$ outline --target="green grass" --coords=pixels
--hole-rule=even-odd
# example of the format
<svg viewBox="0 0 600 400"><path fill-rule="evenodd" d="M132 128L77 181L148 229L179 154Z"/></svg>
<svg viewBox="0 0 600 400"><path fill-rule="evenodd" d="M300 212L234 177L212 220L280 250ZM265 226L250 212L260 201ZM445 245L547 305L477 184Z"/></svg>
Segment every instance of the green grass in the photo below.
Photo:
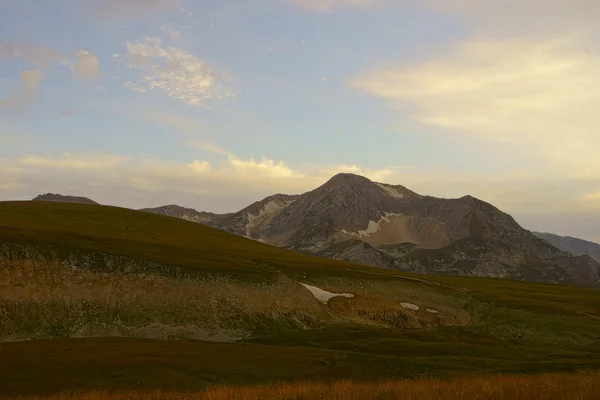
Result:
<svg viewBox="0 0 600 400"><path fill-rule="evenodd" d="M467 340L458 338L460 331L449 337L444 332L408 335L386 330L373 330L342 327L342 329L317 330L301 335L290 335L285 343L281 337L275 344L251 343L215 343L196 341L163 341L127 338L99 338L43 340L0 344L0 392L5 395L16 394L47 394L65 391L100 389L161 389L181 391L198 390L214 385L227 384L241 385L274 382L354 380L369 381L390 378L456 377L468 375L491 375L499 372L508 373L570 372L585 370L600 370L599 346L576 349L536 346L503 345L481 338L467 336Z"/></svg>
<svg viewBox="0 0 600 400"><path fill-rule="evenodd" d="M243 384L276 381L400 378L493 373L567 372L581 370L600 370L600 290L496 279L450 276L426 276L364 266L287 251L180 219L114 207L42 202L11 202L0 203L0 393L47 393L76 389L160 387L164 389L197 390L215 383ZM333 299L327 307L318 303L297 281L313 284L329 291L355 293L354 299ZM230 334L238 343L220 343L185 340L158 341L138 338L156 330L155 337L170 339L210 337L207 333ZM399 306L402 301L421 305L420 312L406 311ZM10 338L39 339L25 342L1 343ZM438 316L425 312L426 307L441 311ZM75 336L112 336L124 337L71 338Z"/></svg>
<svg viewBox="0 0 600 400"><path fill-rule="evenodd" d="M306 273L316 276L366 276L393 277L396 272L315 257L281 249L195 223L165 216L115 207L44 202L0 202L0 242L36 244L64 251L79 250L86 252L114 254L182 267L191 272L198 271L244 277L269 275L281 270L292 276L302 276Z"/></svg>

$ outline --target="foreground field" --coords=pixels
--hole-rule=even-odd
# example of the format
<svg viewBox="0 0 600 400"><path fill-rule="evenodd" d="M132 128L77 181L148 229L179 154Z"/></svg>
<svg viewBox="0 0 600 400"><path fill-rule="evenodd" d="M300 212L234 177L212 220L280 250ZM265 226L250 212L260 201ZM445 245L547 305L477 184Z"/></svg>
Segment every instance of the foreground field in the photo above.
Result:
<svg viewBox="0 0 600 400"><path fill-rule="evenodd" d="M336 326L253 340L254 342L222 343L182 340L156 340L132 338L94 338L38 340L0 344L0 393L14 395L47 395L60 393L117 390L152 390L196 392L215 386L259 385L274 382L332 382L349 379L355 382L407 379L458 379L479 374L518 374L600 372L600 344L563 348L559 346L530 343L502 342L464 330L435 330L428 332Z"/></svg>
<svg viewBox="0 0 600 400"><path fill-rule="evenodd" d="M535 376L505 376L468 378L448 380L385 381L374 383L364 383L345 381L327 384L321 383L300 383L256 386L252 387L222 387L194 393L176 393L165 391L93 392L45 397L21 397L14 400L176 400L232 400L236 399L253 400L435 400L583 400L595 400L600 398L600 373L588 373L586 374L554 374Z"/></svg>

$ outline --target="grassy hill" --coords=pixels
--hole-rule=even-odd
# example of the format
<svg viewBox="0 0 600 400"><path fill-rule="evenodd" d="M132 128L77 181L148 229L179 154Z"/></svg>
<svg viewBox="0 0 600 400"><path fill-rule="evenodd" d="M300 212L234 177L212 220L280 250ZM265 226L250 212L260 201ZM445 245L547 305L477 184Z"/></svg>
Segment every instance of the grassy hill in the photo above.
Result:
<svg viewBox="0 0 600 400"><path fill-rule="evenodd" d="M43 202L0 202L0 343L0 393L41 393L75 389L155 387L195 391L211 384L353 378L359 380L402 377L447 376L487 372L555 372L600 369L600 290L471 277L420 276L295 253L179 219L114 207ZM336 297L323 304L300 282L334 293L349 293L354 297Z"/></svg>

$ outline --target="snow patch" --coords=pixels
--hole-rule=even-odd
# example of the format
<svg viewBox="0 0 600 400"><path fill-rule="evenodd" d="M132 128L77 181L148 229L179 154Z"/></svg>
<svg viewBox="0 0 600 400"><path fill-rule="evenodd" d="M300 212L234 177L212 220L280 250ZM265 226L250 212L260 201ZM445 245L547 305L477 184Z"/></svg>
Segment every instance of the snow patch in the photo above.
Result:
<svg viewBox="0 0 600 400"><path fill-rule="evenodd" d="M345 293L332 293L319 288L314 286L309 285L302 283L298 283L303 286L311 292L316 299L324 304L328 304L328 302L331 298L338 297L353 298L354 296L353 294Z"/></svg>
<svg viewBox="0 0 600 400"><path fill-rule="evenodd" d="M417 311L421 308L420 307L414 304L410 303L406 303L402 302L404 303L400 303L400 306L406 309Z"/></svg>
<svg viewBox="0 0 600 400"><path fill-rule="evenodd" d="M404 198L406 197L404 193L402 193L396 188L392 186L385 185L380 183L376 183L380 188L384 190L391 196L397 198Z"/></svg>
<svg viewBox="0 0 600 400"><path fill-rule="evenodd" d="M440 312L436 310L432 309L428 309L430 308L426 309L426 312L434 314L439 314Z"/></svg>
<svg viewBox="0 0 600 400"><path fill-rule="evenodd" d="M384 215L377 221L370 220L366 230L360 230L357 232L350 232L344 229L341 232L346 235L351 235L359 238L368 237L377 232L381 229L381 223L384 222L391 223L390 217L401 217L402 214L384 212Z"/></svg>

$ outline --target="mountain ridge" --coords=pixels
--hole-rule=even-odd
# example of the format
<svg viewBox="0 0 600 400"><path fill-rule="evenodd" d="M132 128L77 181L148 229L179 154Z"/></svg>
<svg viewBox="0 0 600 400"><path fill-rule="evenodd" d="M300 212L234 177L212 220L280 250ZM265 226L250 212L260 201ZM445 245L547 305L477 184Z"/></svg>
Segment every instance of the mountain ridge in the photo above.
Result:
<svg viewBox="0 0 600 400"><path fill-rule="evenodd" d="M588 255L600 263L600 244L590 241L569 236L562 236L550 233L542 232L533 232L533 234L542 239L546 240L556 247L564 251L566 251L575 255Z"/></svg>
<svg viewBox="0 0 600 400"><path fill-rule="evenodd" d="M237 212L224 214L211 213L183 207L174 204L138 210L187 220L285 249L368 265L424 274L463 275L483 276L558 283L593 284L600 282L600 264L592 257L587 258L581 253L574 254L521 227L511 215L503 212L491 204L470 195L449 199L421 195L403 186L377 182L356 174L342 173L334 176L322 185L303 194L290 195L277 193L255 202ZM80 199L72 196L52 195L63 201Z"/></svg>
<svg viewBox="0 0 600 400"><path fill-rule="evenodd" d="M555 246L520 226L513 217L489 203L468 195L453 200L421 195L402 186L374 182L360 175L344 173L335 175L321 186L300 195L272 195L235 213L213 216L201 223L269 244L297 251L387 268L424 273L488 276L558 283L596 283L600 281L600 265L593 259L574 255ZM407 251L397 251L399 245L412 245Z"/></svg>

